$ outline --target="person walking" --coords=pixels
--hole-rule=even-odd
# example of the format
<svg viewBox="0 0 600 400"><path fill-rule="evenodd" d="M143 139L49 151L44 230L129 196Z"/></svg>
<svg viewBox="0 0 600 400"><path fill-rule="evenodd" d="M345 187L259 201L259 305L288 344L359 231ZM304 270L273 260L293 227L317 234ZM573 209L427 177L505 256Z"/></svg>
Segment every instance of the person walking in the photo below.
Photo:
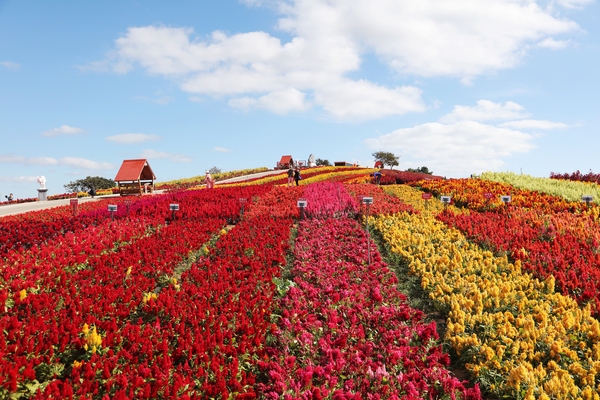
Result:
<svg viewBox="0 0 600 400"><path fill-rule="evenodd" d="M205 180L206 188L208 189L212 189L214 186L214 181L209 171L207 169L206 171Z"/></svg>
<svg viewBox="0 0 600 400"><path fill-rule="evenodd" d="M294 175L294 171L292 167L293 166L290 166L287 172L287 176L288 178L287 182L287 186L290 187L293 185Z"/></svg>
<svg viewBox="0 0 600 400"><path fill-rule="evenodd" d="M297 187L298 185L299 187L299 180L303 179L302 178L300 173L300 169L298 166L295 170L294 175L294 179Z"/></svg>

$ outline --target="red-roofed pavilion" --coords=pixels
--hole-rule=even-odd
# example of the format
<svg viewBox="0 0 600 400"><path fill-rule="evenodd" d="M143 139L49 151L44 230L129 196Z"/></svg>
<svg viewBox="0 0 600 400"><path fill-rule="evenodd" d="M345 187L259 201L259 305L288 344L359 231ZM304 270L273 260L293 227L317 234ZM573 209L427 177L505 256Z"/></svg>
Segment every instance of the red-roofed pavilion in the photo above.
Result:
<svg viewBox="0 0 600 400"><path fill-rule="evenodd" d="M119 190L121 196L131 194L140 195L144 193L152 192L154 189L154 183L156 177L146 159L134 159L130 160L124 160L114 180L118 184Z"/></svg>
<svg viewBox="0 0 600 400"><path fill-rule="evenodd" d="M280 161L277 164L277 169L287 169L291 167L289 166L293 166L294 162L292 156L290 155L286 155L282 156Z"/></svg>

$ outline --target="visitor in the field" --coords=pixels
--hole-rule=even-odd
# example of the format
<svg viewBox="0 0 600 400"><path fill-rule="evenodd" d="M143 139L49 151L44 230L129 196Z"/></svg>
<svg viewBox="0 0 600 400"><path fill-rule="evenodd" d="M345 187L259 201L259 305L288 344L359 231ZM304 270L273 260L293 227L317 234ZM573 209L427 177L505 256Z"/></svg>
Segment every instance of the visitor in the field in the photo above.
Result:
<svg viewBox="0 0 600 400"><path fill-rule="evenodd" d="M287 172L288 179L287 182L287 186L290 187L293 185L294 175L294 170L291 165L290 166Z"/></svg>
<svg viewBox="0 0 600 400"><path fill-rule="evenodd" d="M6 197L8 202L14 201L13 200L13 195L11 192L8 196L4 196Z"/></svg>
<svg viewBox="0 0 600 400"><path fill-rule="evenodd" d="M205 175L206 187L208 189L212 189L214 186L214 180L208 170L206 170L206 177Z"/></svg>
<svg viewBox="0 0 600 400"><path fill-rule="evenodd" d="M94 198L96 194L96 190L94 186L92 186L89 191L88 194L93 198Z"/></svg>
<svg viewBox="0 0 600 400"><path fill-rule="evenodd" d="M300 168L298 167L296 167L294 174L294 179L297 187L298 185L299 187L299 180L303 179L302 178L300 172Z"/></svg>
<svg viewBox="0 0 600 400"><path fill-rule="evenodd" d="M381 177L382 175L380 171L376 171L373 175L375 179L375 182L378 186L380 183Z"/></svg>

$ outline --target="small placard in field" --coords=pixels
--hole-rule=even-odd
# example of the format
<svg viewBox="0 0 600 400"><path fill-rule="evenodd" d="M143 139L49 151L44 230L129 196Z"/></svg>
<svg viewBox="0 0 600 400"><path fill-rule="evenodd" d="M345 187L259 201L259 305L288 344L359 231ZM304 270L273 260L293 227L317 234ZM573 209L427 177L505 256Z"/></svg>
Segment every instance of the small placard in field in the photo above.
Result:
<svg viewBox="0 0 600 400"><path fill-rule="evenodd" d="M422 199L428 200L429 199L433 196L432 195L431 193L422 193Z"/></svg>
<svg viewBox="0 0 600 400"><path fill-rule="evenodd" d="M494 196L492 195L494 194L488 192L484 193L484 198L489 199L490 199Z"/></svg>
<svg viewBox="0 0 600 400"><path fill-rule="evenodd" d="M300 208L305 208L307 205L307 201L304 199L299 199L297 202L297 206Z"/></svg>
<svg viewBox="0 0 600 400"><path fill-rule="evenodd" d="M108 205L108 211L113 212L117 211L117 205Z"/></svg>
<svg viewBox="0 0 600 400"><path fill-rule="evenodd" d="M368 205L373 204L373 198L371 197L363 197L362 200L363 204L364 204Z"/></svg>
<svg viewBox="0 0 600 400"><path fill-rule="evenodd" d="M170 209L171 211L175 211L179 210L179 204L170 204Z"/></svg>
<svg viewBox="0 0 600 400"><path fill-rule="evenodd" d="M441 196L440 198L441 202L446 204L450 204L451 200L451 196Z"/></svg>
<svg viewBox="0 0 600 400"><path fill-rule="evenodd" d="M511 202L511 196L501 196L501 198L502 202L507 203Z"/></svg>
<svg viewBox="0 0 600 400"><path fill-rule="evenodd" d="M78 205L78 199L70 199L70 204L71 206L75 206Z"/></svg>
<svg viewBox="0 0 600 400"><path fill-rule="evenodd" d="M593 201L593 196L588 195L584 195L583 197L582 195L582 201L586 202L590 202Z"/></svg>

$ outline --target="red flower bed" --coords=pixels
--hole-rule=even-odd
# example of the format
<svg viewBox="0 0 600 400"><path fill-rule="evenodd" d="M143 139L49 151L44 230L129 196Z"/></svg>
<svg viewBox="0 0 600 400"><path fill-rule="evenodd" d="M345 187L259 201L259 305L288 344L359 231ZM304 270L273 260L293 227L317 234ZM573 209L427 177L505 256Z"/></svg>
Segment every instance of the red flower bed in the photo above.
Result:
<svg viewBox="0 0 600 400"><path fill-rule="evenodd" d="M521 259L523 268L532 272L542 279L552 274L555 278L557 288L565 295L573 297L582 304L591 302L593 313L600 316L600 255L597 251L600 245L600 227L587 215L575 215L565 212L548 215L539 210L526 210L515 208L510 208L502 212L472 212L468 215L460 215L449 212L440 214L438 218L450 226L459 229L468 237L482 246L496 252L505 252L515 259Z"/></svg>
<svg viewBox="0 0 600 400"><path fill-rule="evenodd" d="M586 174L582 174L578 169L576 172L570 174L568 173L558 173L550 172L550 178L553 179L567 180L576 181L589 182L600 183L600 174L593 173L591 170Z"/></svg>
<svg viewBox="0 0 600 400"><path fill-rule="evenodd" d="M443 177L427 174L414 172L383 169L381 169L382 176L380 180L380 184L403 184L425 180L443 180Z"/></svg>
<svg viewBox="0 0 600 400"><path fill-rule="evenodd" d="M263 398L324 398L355 399L378 398L438 398L459 395L471 399L480 399L479 387L469 389L446 370L450 357L432 342L439 338L434 323L425 323L421 312L405 304L405 297L395 289L396 276L383 264L372 243L372 265L367 263L367 236L356 221L345 219L331 219L326 221L308 220L300 223L294 252L296 259L293 270L294 282L277 306L279 316L275 333L276 344L266 349L271 359L260 363L264 376L259 388Z"/></svg>

